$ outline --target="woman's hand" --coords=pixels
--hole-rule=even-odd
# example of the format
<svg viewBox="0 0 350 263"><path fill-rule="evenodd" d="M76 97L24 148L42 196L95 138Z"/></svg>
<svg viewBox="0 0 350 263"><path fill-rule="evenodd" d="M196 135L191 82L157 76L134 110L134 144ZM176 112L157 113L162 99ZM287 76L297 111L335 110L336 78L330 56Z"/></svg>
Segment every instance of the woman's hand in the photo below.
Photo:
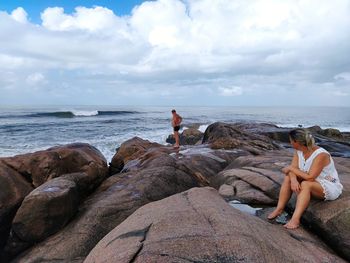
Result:
<svg viewBox="0 0 350 263"><path fill-rule="evenodd" d="M291 166L290 165L285 167L282 169L282 172L286 174L287 176L288 174L291 170Z"/></svg>
<svg viewBox="0 0 350 263"><path fill-rule="evenodd" d="M297 179L293 178L291 180L291 190L296 193L299 193L300 191L300 184Z"/></svg>

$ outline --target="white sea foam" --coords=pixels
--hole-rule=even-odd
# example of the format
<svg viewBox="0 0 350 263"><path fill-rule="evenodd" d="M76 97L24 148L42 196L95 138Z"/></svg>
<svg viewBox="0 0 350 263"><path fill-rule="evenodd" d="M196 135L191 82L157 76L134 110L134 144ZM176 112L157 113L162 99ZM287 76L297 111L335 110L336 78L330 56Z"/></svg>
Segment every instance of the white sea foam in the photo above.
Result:
<svg viewBox="0 0 350 263"><path fill-rule="evenodd" d="M209 125L199 125L201 126L197 129L200 131L204 133L207 128Z"/></svg>
<svg viewBox="0 0 350 263"><path fill-rule="evenodd" d="M97 110L89 111L73 110L74 111L70 111L74 114L72 115L79 116L86 116L86 117L90 116L94 116L98 115L98 111Z"/></svg>

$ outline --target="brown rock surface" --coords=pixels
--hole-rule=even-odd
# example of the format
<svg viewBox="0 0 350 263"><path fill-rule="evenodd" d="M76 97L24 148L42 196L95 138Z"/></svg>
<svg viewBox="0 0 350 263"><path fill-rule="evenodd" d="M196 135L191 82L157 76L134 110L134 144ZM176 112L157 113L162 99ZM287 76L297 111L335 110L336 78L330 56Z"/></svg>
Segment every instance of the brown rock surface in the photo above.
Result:
<svg viewBox="0 0 350 263"><path fill-rule="evenodd" d="M209 143L213 149L235 149L237 148L245 150L255 155L261 154L267 150L279 149L280 147L269 138L266 136L257 134L257 133L247 131L240 125L217 122L208 126L204 134L203 138L202 143Z"/></svg>
<svg viewBox="0 0 350 263"><path fill-rule="evenodd" d="M49 199L38 198L29 205L26 201L18 217L17 216L15 227L16 231L12 233L8 241L8 236L12 221L25 196L34 188L39 186L46 182L50 185L50 180L63 175L70 178L69 184L76 184L80 199L90 194L108 175L108 170L105 158L97 149L87 144L78 143L68 145L50 148L48 150L5 158L0 158L0 181L3 180L0 185L1 190L0 217L1 224L0 231L2 231L0 248L2 249L7 239L8 243L5 254L0 257L6 257L11 254L27 247L29 239L33 243L33 238L32 234L42 227L47 233L39 232L34 239L40 239L56 231L67 222L67 218L71 218L71 213L66 214L64 206L69 210L67 200L59 196L51 195ZM56 212L45 210L54 203ZM44 222L41 220L46 220L44 224L38 227L38 222ZM82 172L78 174L68 175L66 174L76 172ZM62 192L67 191L61 188ZM59 216L60 212L64 213ZM51 228L54 224L55 228Z"/></svg>
<svg viewBox="0 0 350 263"><path fill-rule="evenodd" d="M13 262L41 262L45 261L82 262L97 242L140 207L148 203L157 201L195 186L212 186L217 188L226 183L234 193L233 198L247 203L259 205L264 204L272 205L276 203L280 184L283 179L281 168L290 164L292 153L291 149L277 150L278 146L270 139L259 132L277 128L272 125L250 125L242 124L228 125L219 123L208 134L206 143L210 143L211 149L207 144L192 146L185 146L175 149L146 141L136 137L124 143L112 160L111 173L115 174L103 182L94 193L84 201L75 217L60 231L37 244L17 257ZM135 262L161 262L165 259L177 262L194 262L199 258L206 262L230 262L239 260L254 261L257 257L249 252L256 249L252 244L259 244L258 256L266 261L279 262L284 252L289 257L291 250L283 246L281 252L279 242L290 242L280 230L288 233L288 237L294 239L288 244L296 250L301 246L308 250L307 261L318 262L325 258L325 262L340 260L326 249L320 241L304 233L300 234L298 230L289 232L278 226L261 225L252 219L229 214L234 222L221 219L222 215L226 216L226 209L219 205L219 212L211 207L210 194L194 194L193 203L186 193L187 204L193 208L184 208L183 203L173 212L169 210L173 203L177 208L179 201L169 203L169 207L165 209L176 223L181 221L181 225L168 223L168 218L156 211L146 216L154 225L138 225L133 229L126 227L126 232L120 233L122 241L129 242L129 238L134 240L130 243L118 243L121 247L114 248L114 241L109 244L116 250L122 248L124 254L133 253ZM348 215L350 167L348 158L335 158L336 165L345 188L341 198L333 202L314 202L305 214L304 221L314 229L326 240L332 240L338 252L347 257L349 244ZM74 158L67 158L69 164L62 169L55 153L51 151L47 157L40 156L30 164L38 169L28 169L28 164L13 166L10 160L6 163L12 166L11 170L22 172L21 176L31 182L34 173L35 182L58 177L76 184L75 188L81 197L90 192L89 186L95 187L98 183L90 183L96 173L90 173L93 169L78 159L77 164L83 164L83 169L74 170L70 168L75 162ZM182 235L182 228L188 230L184 222L189 222L190 234L192 228L199 230L192 236ZM229 227L234 226L235 232L228 231L227 241L218 223ZM192 216L194 208L207 216L200 217L198 226ZM155 238L147 240L150 233L152 238L159 234L159 248L153 246ZM297 254L298 260L291 256L290 261L305 261L304 255ZM176 237L164 232L165 239L161 230L168 231L166 227L171 227ZM202 254L208 243L208 259ZM259 236L246 234L248 228ZM56 169L49 169L51 164L56 165ZM158 219L166 225L156 223ZM247 221L247 225L242 225L241 221ZM231 243L237 245L233 248L229 247ZM159 251L163 250L170 253L163 254ZM225 151L227 145L235 142ZM221 146L214 149L215 143ZM155 230L155 224L160 228ZM208 238L209 231L212 239Z"/></svg>
<svg viewBox="0 0 350 263"><path fill-rule="evenodd" d="M17 212L15 218L13 219L11 232L5 250L6 257L11 258L33 244L42 240L58 231L68 223L71 218L75 215L78 209L79 197L77 186L73 181L60 177L59 178L55 178L43 184L27 195Z"/></svg>
<svg viewBox="0 0 350 263"><path fill-rule="evenodd" d="M5 164L0 160L0 259L1 257L1 248L5 245L10 229L13 218L18 208L27 194L29 194L33 189L30 183L29 183L17 172Z"/></svg>
<svg viewBox="0 0 350 263"><path fill-rule="evenodd" d="M103 155L94 147L88 144L80 143L66 145L50 148L46 150L7 158L2 158L2 161L8 166L15 170L19 173L36 187L37 187L49 180L64 174L78 172L83 172L87 173L88 187L91 190L101 183L107 174L107 164Z"/></svg>
<svg viewBox="0 0 350 263"><path fill-rule="evenodd" d="M129 140L128 140L121 145L117 152L113 157L110 164L110 175L112 175L120 172L123 168L130 160L134 160L145 153L147 150L153 147L157 147L161 146L160 144L149 142L151 141L145 140L144 140L138 137L135 137Z"/></svg>
<svg viewBox="0 0 350 263"><path fill-rule="evenodd" d="M91 197L87 199L80 208L77 215L64 229L35 246L16 258L15 262L35 262L39 260L48 261L55 259L67 262L74 261L80 262L90 251L100 239L124 220L138 208L147 203L155 201L196 186L209 184L211 179L231 161L236 157L236 153L226 153L222 151L215 151L206 148L194 149L187 149L175 151L170 147L162 147L157 148L151 147L141 155L135 155L138 159L134 160L130 159L124 168L128 172L119 173L106 179ZM135 165L125 168L135 160Z"/></svg>
<svg viewBox="0 0 350 263"><path fill-rule="evenodd" d="M236 180L232 183L232 187L233 187L235 191L235 195L231 198L231 200L235 199L247 204L258 205L273 205L277 204L277 200L273 199L262 192L262 191L255 188L250 184L242 180Z"/></svg>
<svg viewBox="0 0 350 263"><path fill-rule="evenodd" d="M197 127L191 127L187 129L183 130L183 132L179 134L180 144L183 145L194 145L198 144L202 141L203 133L197 129L199 126ZM166 142L171 144L175 144L175 139L173 135L174 134L170 134L166 140Z"/></svg>
<svg viewBox="0 0 350 263"><path fill-rule="evenodd" d="M72 217L77 211L79 198L76 184L72 181L64 178L54 178L37 188L28 195L27 195L18 211L17 212L12 224L12 229L21 240L29 242L36 242L41 240L61 229Z"/></svg>
<svg viewBox="0 0 350 263"><path fill-rule="evenodd" d="M256 217L247 215L231 207L211 188L195 188L160 201L151 203L139 209L100 241L90 253L84 262L88 263L99 262L191 262L243 262L345 262L326 248L322 242L311 236L290 233L281 226L270 224ZM180 227L174 222L182 222Z"/></svg>
<svg viewBox="0 0 350 263"><path fill-rule="evenodd" d="M313 200L303 215L302 220L303 224L307 225L320 236L336 251L345 258L350 261L350 196L348 189L336 200L332 201L321 201ZM342 183L346 189L350 188L349 180L344 180L343 179ZM296 203L289 203L290 207L294 209ZM349 179L350 174L347 174L347 179ZM345 178L344 174L341 178Z"/></svg>

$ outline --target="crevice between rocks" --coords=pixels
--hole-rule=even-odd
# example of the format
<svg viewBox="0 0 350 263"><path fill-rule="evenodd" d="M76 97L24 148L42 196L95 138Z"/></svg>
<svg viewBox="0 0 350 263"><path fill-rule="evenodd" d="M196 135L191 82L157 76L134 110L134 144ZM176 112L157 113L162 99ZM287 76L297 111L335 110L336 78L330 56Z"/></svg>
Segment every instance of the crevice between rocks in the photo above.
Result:
<svg viewBox="0 0 350 263"><path fill-rule="evenodd" d="M3 163L10 169L14 171L18 174L27 182L35 189L36 188L33 183L32 175L31 174L26 172L25 174L24 172L24 174L19 171L13 166L5 161Z"/></svg>
<svg viewBox="0 0 350 263"><path fill-rule="evenodd" d="M262 173L263 172L257 171L259 170L249 169L249 167L242 167L244 168L240 168L251 172L253 172L259 174L267 178L279 186L280 186L282 185L278 182L274 180L274 179L267 175ZM260 169L259 167L258 169Z"/></svg>
<svg viewBox="0 0 350 263"><path fill-rule="evenodd" d="M136 262L135 261L136 259L140 253L143 248L144 243L145 239L146 241L147 235L152 225L152 222L149 226L144 229L143 230L143 237L140 241L140 246L137 251L136 251L134 255L129 262L130 263Z"/></svg>

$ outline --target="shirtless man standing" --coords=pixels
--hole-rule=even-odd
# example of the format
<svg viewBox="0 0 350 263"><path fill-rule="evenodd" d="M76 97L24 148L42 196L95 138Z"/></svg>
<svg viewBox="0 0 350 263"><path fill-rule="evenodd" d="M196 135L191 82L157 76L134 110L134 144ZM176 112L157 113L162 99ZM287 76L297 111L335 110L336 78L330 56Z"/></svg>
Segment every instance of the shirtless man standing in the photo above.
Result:
<svg viewBox="0 0 350 263"><path fill-rule="evenodd" d="M174 109L171 111L173 116L172 120L172 124L174 131L175 144L174 147L178 148L180 146L179 137L179 133L180 125L182 121L182 117L181 116L177 114L175 109Z"/></svg>

